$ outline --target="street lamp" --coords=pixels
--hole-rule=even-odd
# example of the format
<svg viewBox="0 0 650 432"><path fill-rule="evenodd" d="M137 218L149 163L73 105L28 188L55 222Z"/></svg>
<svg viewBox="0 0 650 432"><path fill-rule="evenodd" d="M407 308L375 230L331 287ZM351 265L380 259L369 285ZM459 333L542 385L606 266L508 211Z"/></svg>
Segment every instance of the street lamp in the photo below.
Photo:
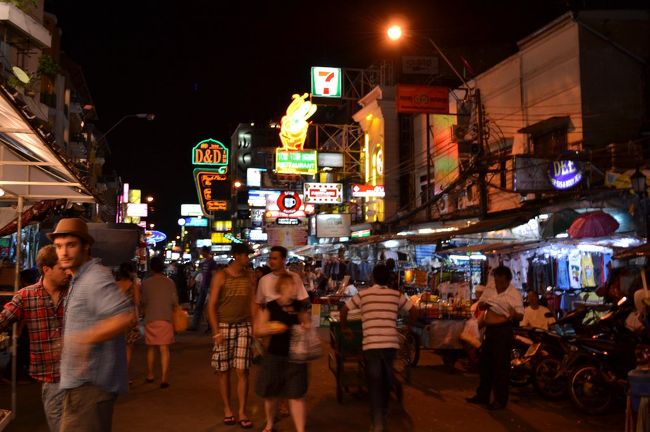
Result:
<svg viewBox="0 0 650 432"><path fill-rule="evenodd" d="M102 140L113 130L120 124L125 120L129 118L134 118L145 119L148 121L153 121L156 116L152 113L139 113L133 114L125 115L106 131L103 135L95 139L98 143Z"/></svg>
<svg viewBox="0 0 650 432"><path fill-rule="evenodd" d="M152 203L154 201L154 197L152 196L147 196L146 199L147 203Z"/></svg>
<svg viewBox="0 0 650 432"><path fill-rule="evenodd" d="M415 33L410 32L405 34L402 28L399 24L393 24L387 28L387 37L392 41L396 42L404 36L414 38L419 38L428 41L434 48L438 54L442 57L445 62L451 69L458 79L463 83L463 88L470 89L466 81L435 42L431 38Z"/></svg>

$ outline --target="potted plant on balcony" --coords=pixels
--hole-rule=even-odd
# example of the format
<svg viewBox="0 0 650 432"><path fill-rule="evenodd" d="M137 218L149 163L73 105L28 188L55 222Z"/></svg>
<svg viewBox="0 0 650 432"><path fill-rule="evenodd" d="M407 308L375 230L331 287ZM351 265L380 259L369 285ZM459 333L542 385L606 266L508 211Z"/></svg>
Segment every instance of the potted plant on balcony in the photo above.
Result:
<svg viewBox="0 0 650 432"><path fill-rule="evenodd" d="M32 9L38 7L39 3L39 0L0 0L0 2L12 4L21 10L26 13L30 13Z"/></svg>
<svg viewBox="0 0 650 432"><path fill-rule="evenodd" d="M50 78L54 79L60 70L59 66L52 57L48 54L42 54L39 58L37 72L38 77L46 76Z"/></svg>

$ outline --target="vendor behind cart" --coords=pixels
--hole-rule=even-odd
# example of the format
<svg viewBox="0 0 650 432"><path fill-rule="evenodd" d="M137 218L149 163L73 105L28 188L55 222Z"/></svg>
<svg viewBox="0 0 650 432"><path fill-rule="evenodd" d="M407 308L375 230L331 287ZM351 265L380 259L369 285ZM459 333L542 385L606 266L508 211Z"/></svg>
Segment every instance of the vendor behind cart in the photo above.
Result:
<svg viewBox="0 0 650 432"><path fill-rule="evenodd" d="M390 393L393 381L393 363L396 352L399 348L399 336L397 328L397 320L399 311L409 311L411 323L417 319L417 313L412 302L402 293L388 286L391 281L391 273L385 264L377 264L373 270L373 279L375 284L370 288L357 293L340 309L340 326L343 334L350 338L351 332L347 325L348 310L361 309L363 336L363 348L368 387L370 395L371 409L371 415L373 424L372 431L383 431L385 427Z"/></svg>

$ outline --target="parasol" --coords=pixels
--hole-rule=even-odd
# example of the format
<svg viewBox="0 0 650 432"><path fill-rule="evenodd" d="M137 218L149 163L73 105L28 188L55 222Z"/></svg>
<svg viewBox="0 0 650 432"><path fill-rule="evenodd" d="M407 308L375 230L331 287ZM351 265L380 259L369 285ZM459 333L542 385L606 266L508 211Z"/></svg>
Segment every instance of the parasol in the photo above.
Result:
<svg viewBox="0 0 650 432"><path fill-rule="evenodd" d="M571 225L568 230L569 235L573 238L581 238L600 237L607 236L615 232L619 227L619 223L610 215L602 211L594 211L580 215Z"/></svg>
<svg viewBox="0 0 650 432"><path fill-rule="evenodd" d="M569 208L565 208L553 214L544 225L541 234L542 238L553 238L558 234L566 232L574 221L581 215L574 210Z"/></svg>

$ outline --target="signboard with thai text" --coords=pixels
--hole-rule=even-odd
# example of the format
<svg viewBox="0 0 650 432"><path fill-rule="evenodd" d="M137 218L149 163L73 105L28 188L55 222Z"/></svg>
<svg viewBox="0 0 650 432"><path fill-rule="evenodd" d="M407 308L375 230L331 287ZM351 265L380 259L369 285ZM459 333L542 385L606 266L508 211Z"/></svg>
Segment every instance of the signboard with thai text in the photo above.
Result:
<svg viewBox="0 0 650 432"><path fill-rule="evenodd" d="M318 214L316 217L316 236L319 238L346 237L350 236L351 232L350 228L351 224L351 219L350 214Z"/></svg>
<svg viewBox="0 0 650 432"><path fill-rule="evenodd" d="M312 175L316 174L318 170L317 155L317 150L312 150L294 151L278 148L276 151L276 161L275 172L281 174L299 174Z"/></svg>
<svg viewBox="0 0 650 432"><path fill-rule="evenodd" d="M307 244L308 237L306 228L297 226L275 226L266 228L267 238L267 243L270 245L279 245L288 248L299 246L303 246Z"/></svg>
<svg viewBox="0 0 650 432"><path fill-rule="evenodd" d="M341 183L304 183L304 199L306 203L321 204L338 204L342 203L343 196L342 192L343 186Z"/></svg>
<svg viewBox="0 0 650 432"><path fill-rule="evenodd" d="M447 87L437 86L409 85L401 84L397 86L397 111L400 113L418 113L445 114L449 114L449 91Z"/></svg>

